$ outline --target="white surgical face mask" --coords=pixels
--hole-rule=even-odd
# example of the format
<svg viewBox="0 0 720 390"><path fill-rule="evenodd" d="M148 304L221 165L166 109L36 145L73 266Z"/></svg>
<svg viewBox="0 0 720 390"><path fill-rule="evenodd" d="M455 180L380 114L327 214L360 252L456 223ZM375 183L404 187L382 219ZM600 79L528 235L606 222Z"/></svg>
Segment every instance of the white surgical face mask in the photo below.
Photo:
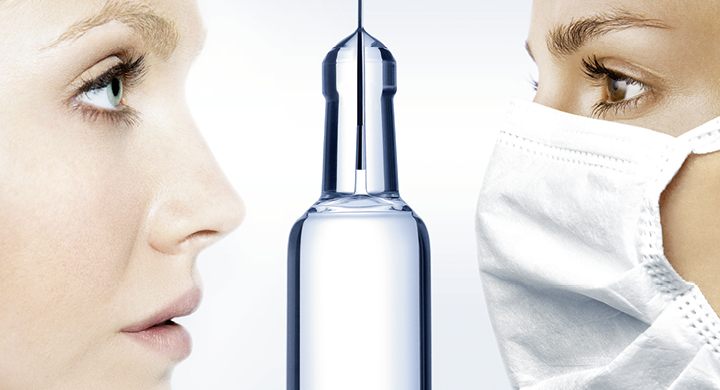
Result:
<svg viewBox="0 0 720 390"><path fill-rule="evenodd" d="M696 285L681 279L664 256L658 198L690 153L706 154L720 149L720 119L716 119L677 138L646 129L571 115L533 103L517 101L510 108L507 125L500 134L484 180L477 211L477 235L481 273L490 314L501 351L513 385L522 389L720 389L720 321Z"/></svg>

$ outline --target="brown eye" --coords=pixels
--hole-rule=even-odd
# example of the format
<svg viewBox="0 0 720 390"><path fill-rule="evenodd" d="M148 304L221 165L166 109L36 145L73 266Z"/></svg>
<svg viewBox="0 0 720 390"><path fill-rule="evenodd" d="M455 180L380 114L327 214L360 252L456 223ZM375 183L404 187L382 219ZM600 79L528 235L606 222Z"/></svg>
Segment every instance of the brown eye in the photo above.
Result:
<svg viewBox="0 0 720 390"><path fill-rule="evenodd" d="M607 90L608 100L611 102L616 102L630 99L647 91L648 87L641 83L631 79L615 79L611 77L607 77Z"/></svg>

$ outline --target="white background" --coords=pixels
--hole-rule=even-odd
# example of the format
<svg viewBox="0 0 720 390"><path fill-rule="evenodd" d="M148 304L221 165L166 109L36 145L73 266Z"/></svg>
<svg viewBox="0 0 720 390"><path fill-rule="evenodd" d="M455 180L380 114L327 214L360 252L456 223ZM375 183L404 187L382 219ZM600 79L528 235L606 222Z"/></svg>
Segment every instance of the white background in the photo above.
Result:
<svg viewBox="0 0 720 390"><path fill-rule="evenodd" d="M270 390L285 389L286 295L286 248L290 227L320 195L324 116L324 99L321 93L321 61L332 47L355 30L357 6L355 0L199 0L209 33L204 52L197 62L188 81L189 103L198 123L223 169L246 202L247 214L241 228L220 243L206 250L197 261L205 282L205 299L199 311L181 321L194 335L194 353L174 371L173 389L247 389ZM514 97L531 99L533 94L529 81L535 69L524 50L531 0L494 1L486 0L365 0L365 29L389 48L398 62L398 92L395 99L397 146L401 195L424 220L429 229L432 253L432 317L433 385L435 389L509 389L486 311L477 265L474 231L474 208L484 169L509 100Z"/></svg>

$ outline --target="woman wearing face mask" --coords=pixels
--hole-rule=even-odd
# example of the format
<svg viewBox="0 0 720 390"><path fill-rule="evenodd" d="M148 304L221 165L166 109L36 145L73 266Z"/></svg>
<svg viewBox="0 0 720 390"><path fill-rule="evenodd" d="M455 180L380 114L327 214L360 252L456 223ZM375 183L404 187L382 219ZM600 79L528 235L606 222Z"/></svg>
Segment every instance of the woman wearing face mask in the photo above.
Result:
<svg viewBox="0 0 720 390"><path fill-rule="evenodd" d="M484 181L478 205L477 226L480 263L489 309L511 382L518 389L720 389L720 282L720 152L720 81L720 24L716 21L720 6L717 2L535 0L526 48L540 69L535 103L514 102L506 126L501 132Z"/></svg>
<svg viewBox="0 0 720 390"><path fill-rule="evenodd" d="M0 389L168 389L171 369L191 352L189 334L171 319L191 313L199 303L202 288L194 264L197 253L235 228L243 216L242 204L214 161L196 129L185 105L184 82L188 69L202 46L204 32L195 1L143 0L112 0L104 1L0 1L0 39L2 75L0 83L0 205Z"/></svg>

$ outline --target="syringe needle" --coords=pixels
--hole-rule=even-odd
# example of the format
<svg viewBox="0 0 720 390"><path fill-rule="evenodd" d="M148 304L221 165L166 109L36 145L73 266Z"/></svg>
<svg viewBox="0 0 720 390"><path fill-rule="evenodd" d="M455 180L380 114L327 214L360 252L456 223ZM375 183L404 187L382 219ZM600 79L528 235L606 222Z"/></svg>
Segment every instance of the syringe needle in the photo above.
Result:
<svg viewBox="0 0 720 390"><path fill-rule="evenodd" d="M364 32L362 24L363 15L362 0L358 0L358 13L357 50L357 122L356 153L356 170L362 170L366 168L365 159L365 95L365 61L364 38Z"/></svg>

